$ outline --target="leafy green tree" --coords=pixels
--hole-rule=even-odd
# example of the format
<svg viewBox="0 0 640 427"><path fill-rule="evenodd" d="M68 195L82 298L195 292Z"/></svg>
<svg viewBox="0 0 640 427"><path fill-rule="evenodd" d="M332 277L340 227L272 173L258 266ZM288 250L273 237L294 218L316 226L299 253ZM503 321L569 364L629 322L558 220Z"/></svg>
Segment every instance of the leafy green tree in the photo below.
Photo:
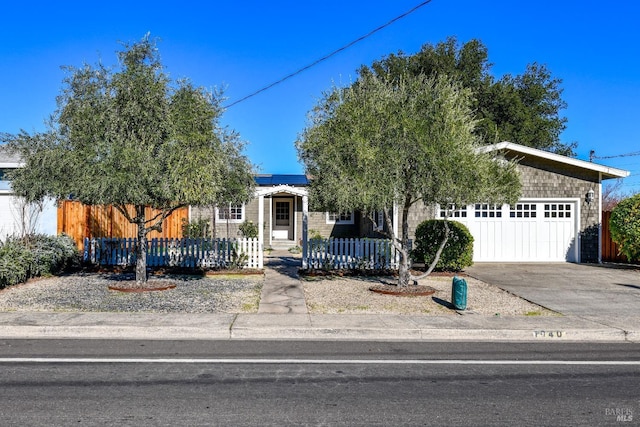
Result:
<svg viewBox="0 0 640 427"><path fill-rule="evenodd" d="M363 212L384 211L391 239L400 254L399 285L404 286L421 277L412 277L409 267L408 238L408 218L410 208L421 202L428 206L433 204L462 206L479 201L493 203L514 202L518 199L521 186L515 164L496 159L494 154L480 149L480 140L474 132L475 121L472 117L470 91L442 76L436 77L406 74L394 80L381 78L366 72L350 87L333 89L326 93L310 114L310 122L297 141L298 154L311 177L310 198L315 207L336 212L359 210ZM395 236L391 222L391 214L394 204L399 207L401 235ZM434 261L426 273L430 274L447 240L446 236Z"/></svg>
<svg viewBox="0 0 640 427"><path fill-rule="evenodd" d="M618 244L620 248L620 252L626 256L629 261L640 261L640 193L619 202L612 210L610 220L610 228L612 240Z"/></svg>
<svg viewBox="0 0 640 427"><path fill-rule="evenodd" d="M566 126L567 119L559 114L561 110L567 107L562 98L561 80L553 77L545 66L534 63L527 66L523 74L514 76L507 74L496 80L490 73L492 64L488 61L488 50L480 40L471 40L459 46L456 38L452 37L435 45L425 44L418 53L409 56L403 53L393 54L373 63L372 67L362 67L361 73L372 73L382 78L393 80L402 75L408 74L433 76L445 75L473 91L472 108L479 122L475 131L479 135L488 143L508 141L561 154L573 156L576 143L565 144L560 141L560 135Z"/></svg>
<svg viewBox="0 0 640 427"><path fill-rule="evenodd" d="M23 131L16 135L7 136L10 146L22 156L26 166L16 171L12 178L14 191L31 202L46 197L61 199L71 197L90 205L112 204L132 223L137 225L137 247L136 282L140 285L147 281L146 262L147 234L153 230L161 230L163 220L175 210L184 206L215 204L223 197L228 186L235 186L237 198L250 198L253 182L250 163L241 153L242 145L237 134L218 125L222 112L221 93L205 91L184 80L172 82L163 70L155 44L147 36L139 42L124 47L118 54L119 67L113 70L99 64L94 67L87 65L77 69L70 67L57 103L58 107L44 133L29 134ZM145 217L145 205L159 209L159 214L151 218Z"/></svg>

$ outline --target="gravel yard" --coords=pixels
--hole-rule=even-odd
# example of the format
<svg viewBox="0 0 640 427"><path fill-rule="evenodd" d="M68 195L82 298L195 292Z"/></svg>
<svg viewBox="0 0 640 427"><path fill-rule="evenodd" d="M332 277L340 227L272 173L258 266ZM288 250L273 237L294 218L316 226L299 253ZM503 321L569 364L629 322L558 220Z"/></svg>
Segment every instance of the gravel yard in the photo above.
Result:
<svg viewBox="0 0 640 427"><path fill-rule="evenodd" d="M419 286L428 286L436 289L435 294L428 296L394 296L376 294L368 289L379 282L376 278L312 278L303 280L306 301L310 313L324 314L349 313L386 313L439 316L457 314L450 304L451 299L452 277L429 276L419 282ZM558 314L520 298L492 285L467 277L467 310L479 314L493 316L549 316Z"/></svg>
<svg viewBox="0 0 640 427"><path fill-rule="evenodd" d="M96 274L82 274L32 280L27 283L0 290L0 311L44 311L67 312L86 312L191 313L252 313L257 312L263 276L243 278L217 278L190 276L153 277L149 280L177 285L173 290L131 293L109 290L108 286L122 284L122 275Z"/></svg>
<svg viewBox="0 0 640 427"><path fill-rule="evenodd" d="M257 313L264 276L212 276L208 277L172 275L149 278L157 284L175 284L176 288L163 291L129 293L111 290L109 286L119 286L124 283L123 278L131 281L134 277L115 274L77 274L65 276L32 280L27 283L0 290L0 311L93 312L181 313ZM431 276L420 281L420 286L429 286L437 290L434 295L426 296L403 296L383 295L369 291L370 287L380 283L377 278L304 277L301 281L309 314L402 314L436 316L458 314L451 306L451 277ZM472 278L466 278L468 285L467 310L478 314L492 316L549 316L557 314L513 295L498 288Z"/></svg>

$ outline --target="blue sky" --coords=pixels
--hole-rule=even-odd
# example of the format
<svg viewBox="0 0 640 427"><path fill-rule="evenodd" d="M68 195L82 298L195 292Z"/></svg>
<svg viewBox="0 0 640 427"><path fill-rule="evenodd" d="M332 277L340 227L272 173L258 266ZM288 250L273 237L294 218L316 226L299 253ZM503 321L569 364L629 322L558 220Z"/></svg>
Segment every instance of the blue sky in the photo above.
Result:
<svg viewBox="0 0 640 427"><path fill-rule="evenodd" d="M197 86L224 87L229 104L307 65L420 4L422 0L315 1L173 2L155 1L63 2L25 1L3 5L0 34L0 132L42 131L47 117L53 112L64 75L60 65L115 64L119 41L136 42L148 32L160 39L159 47L162 60L172 78L189 77ZM293 143L306 124L306 114L332 84L349 84L359 66L396 52L415 53L424 43L436 43L454 35L462 42L477 38L487 45L494 75L521 74L529 62L545 63L555 77L561 78L567 109L562 112L568 119L568 127L561 137L563 142L578 142L577 157L587 161L590 149L598 156L617 156L640 151L640 3L630 0L609 2L568 0L510 1L435 0L361 42L280 85L227 109L222 122L240 133L249 144L246 152L262 173L303 173ZM595 160L600 163L632 171L625 181L623 192L640 192L640 155Z"/></svg>

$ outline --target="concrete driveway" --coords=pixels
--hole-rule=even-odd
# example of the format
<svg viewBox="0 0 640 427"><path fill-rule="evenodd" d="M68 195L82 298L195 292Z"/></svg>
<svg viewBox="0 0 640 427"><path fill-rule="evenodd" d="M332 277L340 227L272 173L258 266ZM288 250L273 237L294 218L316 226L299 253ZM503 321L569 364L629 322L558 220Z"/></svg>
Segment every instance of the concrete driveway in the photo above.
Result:
<svg viewBox="0 0 640 427"><path fill-rule="evenodd" d="M470 276L499 287L528 300L563 314L582 317L612 326L623 327L629 324L640 325L640 268L616 268L612 265L604 264L542 263L478 263L464 270Z"/></svg>

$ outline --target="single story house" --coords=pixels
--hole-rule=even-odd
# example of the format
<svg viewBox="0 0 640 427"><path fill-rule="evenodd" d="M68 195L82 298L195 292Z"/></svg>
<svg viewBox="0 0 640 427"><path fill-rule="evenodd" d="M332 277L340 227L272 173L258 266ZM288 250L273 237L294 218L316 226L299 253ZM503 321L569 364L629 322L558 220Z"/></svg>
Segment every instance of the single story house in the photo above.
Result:
<svg viewBox="0 0 640 427"><path fill-rule="evenodd" d="M12 192L10 183L7 179L7 172L22 166L20 159L15 155L9 154L5 148L0 145L0 240L4 240L7 236L20 235L29 232L33 232L54 235L56 234L57 218L57 210L54 201L49 200L41 205L37 204L26 204Z"/></svg>
<svg viewBox="0 0 640 427"><path fill-rule="evenodd" d="M474 262L597 262L601 260L602 180L627 177L629 172L508 142L503 142L483 148L488 151L498 151L507 159L517 159L523 186L522 198L515 204L499 206L486 203L480 203L456 209L450 218L466 225L474 237ZM374 213L375 223L360 212L337 213L309 211L308 190L309 179L303 175L257 175L256 197L246 205L224 207L209 213L197 208L191 210L191 219L206 216L215 219L218 237L237 237L239 225L246 220L252 221L258 225L260 237L266 247L279 247L302 246L308 237L319 235L323 237L382 237L378 230L387 226L380 213ZM426 219L443 217L444 213L439 207L415 206L410 210L409 233L412 239L418 224ZM394 208L393 227L398 235L397 209Z"/></svg>
<svg viewBox="0 0 640 427"><path fill-rule="evenodd" d="M513 262L521 261L558 262L597 262L601 261L602 185L603 180L627 177L629 172L508 142L503 142L482 149L499 152L507 159L517 159L523 185L522 197L516 204L499 206L481 203L459 208L453 212L452 219L465 224L474 237L474 261ZM301 246L311 237L383 237L378 230L388 227L381 213L374 213L374 222L360 212L335 213L309 211L308 178L304 175L256 175L256 195L248 204L211 209L190 207L189 219L207 218L215 224L217 237L238 237L240 225L246 220L252 221L258 226L259 238L264 246L275 248ZM57 210L54 202L50 201L41 206L24 206L13 194L4 172L21 166L19 159L9 154L0 145L0 238L19 233L27 226L39 233L55 234L57 230ZM445 213L436 206L413 206L410 212L409 233L412 239L417 225L426 219L442 217ZM397 236L399 231L397 209L393 209L392 224Z"/></svg>
<svg viewBox="0 0 640 427"><path fill-rule="evenodd" d="M356 237L362 234L359 229L363 217L353 212L342 214L309 211L308 192L309 178L305 175L275 174L260 174L255 176L256 186L255 197L247 204L212 208L200 207L191 207L190 220L207 219L216 227L216 237L232 238L240 236L240 225L247 220L259 225L258 230L265 247L278 248L289 248L303 245L305 232L309 238L314 236L331 237Z"/></svg>

